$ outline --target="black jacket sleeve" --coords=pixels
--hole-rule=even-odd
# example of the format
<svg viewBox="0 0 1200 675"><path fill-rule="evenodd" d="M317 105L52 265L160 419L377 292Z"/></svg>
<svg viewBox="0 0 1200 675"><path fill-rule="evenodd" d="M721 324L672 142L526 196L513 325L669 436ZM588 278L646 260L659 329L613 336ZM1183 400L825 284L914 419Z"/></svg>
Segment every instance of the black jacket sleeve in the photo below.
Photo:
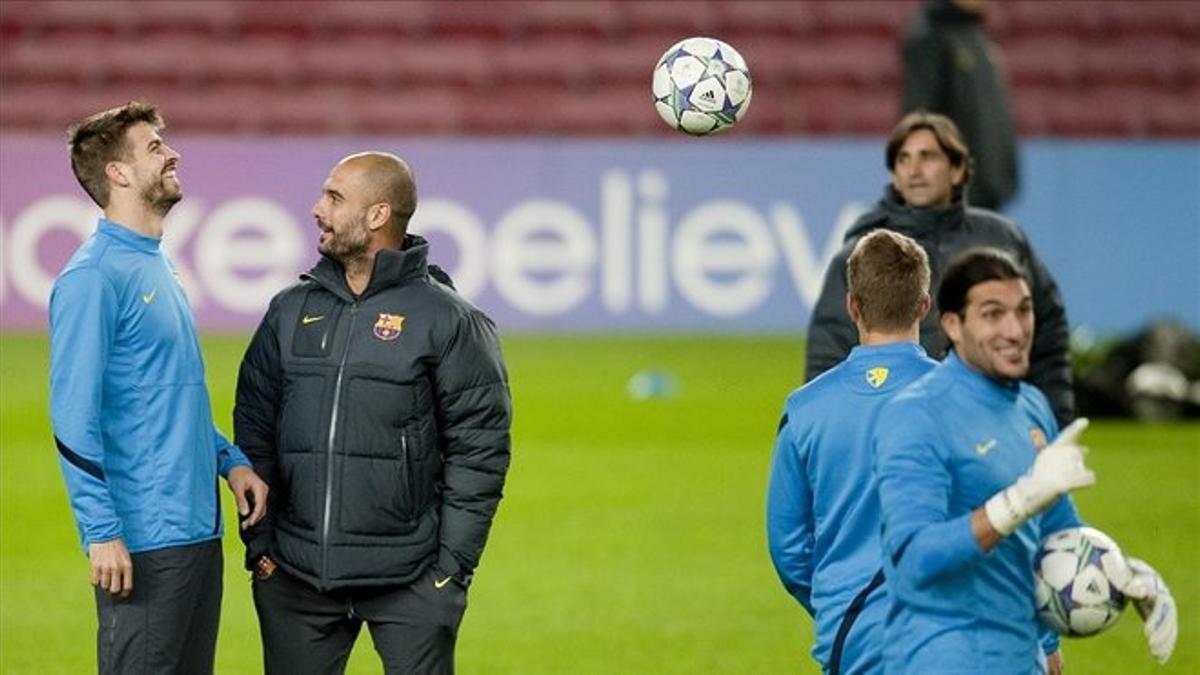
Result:
<svg viewBox="0 0 1200 675"><path fill-rule="evenodd" d="M444 490L441 510L440 543L437 567L442 572L463 579L472 573L478 564L501 496L510 458L511 399L498 339L492 322L479 311L470 311L461 317L434 371L438 425L444 464Z"/></svg>
<svg viewBox="0 0 1200 675"><path fill-rule="evenodd" d="M241 364L238 381L234 414L235 441L251 461L256 472L270 487L266 516L257 525L239 532L246 547L245 568L252 569L253 564L261 556L272 552L274 545L274 519L284 492L279 483L276 431L282 384L278 338L272 324L273 304L254 335Z"/></svg>
<svg viewBox="0 0 1200 675"><path fill-rule="evenodd" d="M1075 408L1069 346L1069 328L1065 309L1057 284L1047 269L1026 242L1025 247L1027 254L1025 263L1031 277L1035 316L1035 332L1031 355L1030 372L1027 380L1039 388L1048 398L1060 428L1063 428L1075 418Z"/></svg>
<svg viewBox="0 0 1200 675"><path fill-rule="evenodd" d="M857 332L845 308L846 283L845 274L848 249L844 248L831 261L825 275L821 293L813 309L806 340L806 355L805 382L810 381L845 358L857 343Z"/></svg>

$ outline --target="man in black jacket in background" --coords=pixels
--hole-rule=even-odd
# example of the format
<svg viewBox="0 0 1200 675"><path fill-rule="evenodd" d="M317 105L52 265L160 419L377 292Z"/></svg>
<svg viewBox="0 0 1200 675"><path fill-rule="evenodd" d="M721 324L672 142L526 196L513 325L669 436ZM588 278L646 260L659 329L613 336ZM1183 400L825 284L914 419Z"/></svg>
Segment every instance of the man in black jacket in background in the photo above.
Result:
<svg viewBox="0 0 1200 675"><path fill-rule="evenodd" d="M1009 89L1000 60L1000 52L984 31L982 19L984 0L929 0L910 22L902 41L903 75L902 113L923 109L946 115L959 127L976 160L973 179L968 187L967 202L973 206L999 211L1012 199L1019 186L1017 143Z"/></svg>
<svg viewBox="0 0 1200 675"><path fill-rule="evenodd" d="M489 318L453 291L446 276L427 264L428 243L405 231L416 206L415 182L407 165L394 155L373 152L351 155L334 166L313 209L322 259L301 281L275 296L242 361L234 416L236 439L270 487L268 519L244 532L267 673L341 673L364 620L387 673L449 673L472 572L478 564L501 494L510 456L511 401L496 331Z"/></svg>
<svg viewBox="0 0 1200 675"><path fill-rule="evenodd" d="M887 228L914 238L926 249L933 274L931 285L937 288L946 263L968 247L989 246L1006 251L1030 272L1036 322L1029 372L1025 379L1045 393L1061 427L1075 418L1069 355L1069 335L1066 314L1056 283L1016 224L989 210L967 207L962 193L971 178L972 158L956 126L946 116L920 111L905 116L893 130L886 149L886 163L892 179L876 208L859 218L847 233L844 244L827 269L821 294L813 310L807 336L805 380L811 380L846 357L857 341L855 328L844 307L846 261L857 240L874 229ZM938 324L936 307L921 324L921 343L931 357L942 359L949 345Z"/></svg>

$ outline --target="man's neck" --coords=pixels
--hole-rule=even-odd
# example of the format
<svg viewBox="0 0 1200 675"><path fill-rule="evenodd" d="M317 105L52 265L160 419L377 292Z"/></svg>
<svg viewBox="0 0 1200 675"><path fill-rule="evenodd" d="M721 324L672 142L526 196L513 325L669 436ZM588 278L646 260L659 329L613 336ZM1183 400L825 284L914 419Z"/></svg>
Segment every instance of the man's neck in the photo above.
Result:
<svg viewBox="0 0 1200 675"><path fill-rule="evenodd" d="M111 202L104 212L106 219L145 236L157 239L161 239L163 235L165 214L159 214L143 204L131 205Z"/></svg>
<svg viewBox="0 0 1200 675"><path fill-rule="evenodd" d="M919 342L919 329L914 327L914 329L905 331L895 332L890 332L867 330L859 329L859 343L863 346L875 346L889 344L906 342L915 344Z"/></svg>
<svg viewBox="0 0 1200 675"><path fill-rule="evenodd" d="M345 280L352 293L357 296L364 292L370 281L377 252L374 251L365 255L342 261L345 272Z"/></svg>

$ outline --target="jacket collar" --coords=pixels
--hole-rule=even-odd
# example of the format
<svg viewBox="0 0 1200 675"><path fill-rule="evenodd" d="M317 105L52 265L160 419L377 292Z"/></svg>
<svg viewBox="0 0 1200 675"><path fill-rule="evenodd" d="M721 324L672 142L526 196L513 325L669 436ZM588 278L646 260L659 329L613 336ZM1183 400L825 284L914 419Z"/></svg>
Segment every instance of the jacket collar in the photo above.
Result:
<svg viewBox="0 0 1200 675"><path fill-rule="evenodd" d="M145 236L106 218L100 217L97 231L104 236L111 238L133 249L149 253L160 251L161 239Z"/></svg>
<svg viewBox="0 0 1200 675"><path fill-rule="evenodd" d="M425 277L428 272L427 258L429 245L425 239L417 235L407 234L404 240L402 249L386 249L378 252L374 261L370 280L365 290L357 299L368 297L387 288L401 285L413 280ZM321 259L312 269L301 275L301 279L313 280L350 303L357 300L346 283L344 267L339 261L323 254Z"/></svg>
<svg viewBox="0 0 1200 675"><path fill-rule="evenodd" d="M945 368L952 374L956 381L960 382L970 391L986 399L1010 402L1016 399L1020 392L1020 380L1001 380L988 377L968 365L960 359L954 351L950 349L943 363Z"/></svg>
<svg viewBox="0 0 1200 675"><path fill-rule="evenodd" d="M903 203L893 187L889 184L874 210L847 232L846 241L880 227L885 227L915 238L922 239L936 232L948 231L960 227L966 218L966 207L965 200L961 195L948 206L940 209L915 208Z"/></svg>

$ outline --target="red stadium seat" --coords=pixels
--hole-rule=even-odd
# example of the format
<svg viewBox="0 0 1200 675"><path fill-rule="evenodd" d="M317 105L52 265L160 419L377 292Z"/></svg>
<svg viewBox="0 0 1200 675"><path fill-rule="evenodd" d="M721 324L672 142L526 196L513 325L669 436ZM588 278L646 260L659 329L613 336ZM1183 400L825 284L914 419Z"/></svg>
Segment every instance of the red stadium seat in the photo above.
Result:
<svg viewBox="0 0 1200 675"><path fill-rule="evenodd" d="M1081 74L1084 49L1084 42L1072 35L1009 40L1002 44L1002 50L1004 62L1009 72L1014 91L1018 91L1025 87L1052 85L1061 86L1076 82Z"/></svg>
<svg viewBox="0 0 1200 675"><path fill-rule="evenodd" d="M488 57L495 69L492 85L500 87L516 84L536 83L569 86L580 85L590 79L596 53L604 50L584 41L560 38L530 38L525 40L499 43L488 48Z"/></svg>
<svg viewBox="0 0 1200 675"><path fill-rule="evenodd" d="M741 38L762 35L784 36L794 39L809 35L815 31L817 24L817 4L805 2L779 2L775 0L743 0L738 2L723 2L715 5L718 30L717 35L739 48Z"/></svg>
<svg viewBox="0 0 1200 675"><path fill-rule="evenodd" d="M618 10L617 3L612 0L574 0L567 2L533 2L522 4L521 9L523 31L537 35L556 35L564 38L587 39L606 39L617 34L621 26L621 16Z"/></svg>
<svg viewBox="0 0 1200 675"><path fill-rule="evenodd" d="M872 38L885 41L890 45L895 45L898 37L911 16L917 11L920 5L914 0L858 0L849 2L831 2L821 3L818 14L817 29L822 36L828 39L857 38Z"/></svg>
<svg viewBox="0 0 1200 675"><path fill-rule="evenodd" d="M1092 3L1082 4L1073 0L1039 0L1035 2L1019 2L1007 3L1005 7L1008 20L1008 28L1011 33L1026 36L1037 36L1086 37L1102 34L1104 19L1099 8L1106 3Z"/></svg>
<svg viewBox="0 0 1200 675"><path fill-rule="evenodd" d="M1169 87L1178 83L1181 66L1181 58L1188 53L1189 45L1170 36L1142 36L1118 41L1089 42L1082 54L1080 77L1086 82L1099 87L1128 84L1136 87L1158 85Z"/></svg>
<svg viewBox="0 0 1200 675"><path fill-rule="evenodd" d="M110 106L137 96L184 107L172 120L172 130L333 133L643 134L655 124L649 91L653 66L664 50L683 37L706 33L728 41L746 57L755 85L755 102L741 128L747 133L885 133L897 113L900 33L921 5L920 0L773 0L642 2L619 0L524 1L516 0L317 2L306 0L171 0L0 0L0 85L4 91L0 128L55 131L85 108ZM992 2L985 9L988 29L1001 43L1011 80L1018 126L1022 134L1196 136L1200 62L1200 2L1165 0L1081 3L1071 0ZM61 102L52 111L36 114L49 101ZM423 117L421 99L438 114Z"/></svg>

